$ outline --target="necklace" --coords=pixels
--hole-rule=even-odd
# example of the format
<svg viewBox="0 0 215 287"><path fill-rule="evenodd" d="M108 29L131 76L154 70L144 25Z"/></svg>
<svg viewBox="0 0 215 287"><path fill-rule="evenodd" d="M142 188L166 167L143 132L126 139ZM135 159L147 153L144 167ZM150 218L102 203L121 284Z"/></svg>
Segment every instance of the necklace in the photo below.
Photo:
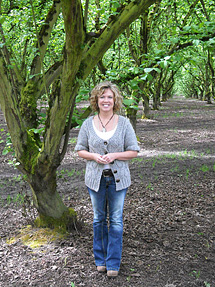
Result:
<svg viewBox="0 0 215 287"><path fill-rule="evenodd" d="M113 117L115 115L113 114L105 125L103 124L99 115L98 113L98 117L100 122L102 126L102 132L106 132L106 127Z"/></svg>

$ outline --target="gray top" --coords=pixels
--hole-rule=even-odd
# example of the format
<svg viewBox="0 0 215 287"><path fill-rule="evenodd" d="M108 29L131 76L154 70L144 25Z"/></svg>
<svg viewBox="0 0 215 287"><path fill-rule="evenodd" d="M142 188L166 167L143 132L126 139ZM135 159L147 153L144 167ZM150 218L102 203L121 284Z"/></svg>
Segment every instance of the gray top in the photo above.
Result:
<svg viewBox="0 0 215 287"><path fill-rule="evenodd" d="M99 137L96 133L93 127L93 116L92 116L85 120L81 127L78 137L77 143L75 147L75 151L85 150L93 153L97 153L103 155L107 153L121 152L130 150L139 151L140 149L137 143L136 135L130 122L126 117L120 116L119 117L117 128L113 136L108 140L104 140ZM130 186L131 182L130 173L128 163L128 161L120 160L116 160L111 164L111 169L114 175L116 184L116 191L121 190L126 188ZM104 165L96 162L92 160L88 160L86 164L85 182L86 186L95 191L98 191Z"/></svg>

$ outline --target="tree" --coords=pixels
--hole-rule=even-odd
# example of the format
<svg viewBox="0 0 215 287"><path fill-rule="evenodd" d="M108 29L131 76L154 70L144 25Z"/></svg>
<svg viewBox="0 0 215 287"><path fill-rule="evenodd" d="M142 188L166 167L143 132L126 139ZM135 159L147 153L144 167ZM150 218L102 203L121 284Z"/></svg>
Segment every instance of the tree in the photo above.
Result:
<svg viewBox="0 0 215 287"><path fill-rule="evenodd" d="M98 30L88 31L87 21L89 1L86 1L84 11L80 0L58 0L42 2L37 7L37 1L32 0L23 7L23 3L18 1L9 7L2 6L0 29L2 41L0 47L0 105L5 117L15 152L19 170L25 175L33 194L33 202L39 213L40 223L51 226L60 225L67 226L75 217L75 213L70 211L64 204L56 189L56 172L65 154L67 146L76 96L81 85L108 49L122 32L155 1L151 0L121 1L121 4L113 5L107 18L103 17L105 21L104 26ZM57 42L53 35L54 25L59 21L59 17L63 18L63 28L65 32L65 40L62 51L62 57L53 63L46 58L51 40ZM28 36L22 34L22 29L17 27L24 23L7 23L8 15L18 15L26 8L30 16L23 29ZM16 50L9 44L10 32L17 28L17 33L16 37L20 40L24 38L22 47L22 57L18 56L21 52ZM45 108L46 117L41 119L38 112L40 101L44 96L48 99ZM30 37L37 35L34 48L28 46L32 43ZM45 20L41 21L40 11L47 11ZM40 26L37 21L42 23Z"/></svg>

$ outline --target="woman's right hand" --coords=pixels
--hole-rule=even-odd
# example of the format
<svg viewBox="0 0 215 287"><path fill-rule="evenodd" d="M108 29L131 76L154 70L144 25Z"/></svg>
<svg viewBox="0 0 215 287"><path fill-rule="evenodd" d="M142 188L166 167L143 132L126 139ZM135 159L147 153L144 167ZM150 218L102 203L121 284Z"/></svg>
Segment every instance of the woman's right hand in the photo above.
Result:
<svg viewBox="0 0 215 287"><path fill-rule="evenodd" d="M87 160L93 160L100 164L107 164L107 162L103 157L103 156L97 153L92 153L85 150L80 150L79 152L78 150L78 155L83 158Z"/></svg>
<svg viewBox="0 0 215 287"><path fill-rule="evenodd" d="M102 155L95 153L94 156L94 161L95 161L100 164L107 164L107 161L104 159L103 159Z"/></svg>

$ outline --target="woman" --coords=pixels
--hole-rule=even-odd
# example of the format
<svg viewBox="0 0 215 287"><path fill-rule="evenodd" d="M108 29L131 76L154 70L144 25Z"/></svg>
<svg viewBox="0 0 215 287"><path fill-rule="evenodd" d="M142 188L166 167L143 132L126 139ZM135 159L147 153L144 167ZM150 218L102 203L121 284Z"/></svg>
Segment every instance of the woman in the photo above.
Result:
<svg viewBox="0 0 215 287"><path fill-rule="evenodd" d="M122 217L124 201L127 190L131 182L128 164L128 160L136 157L139 150L135 133L128 119L115 113L120 110L122 103L122 97L116 85L109 82L104 82L99 84L92 90L90 100L92 108L97 114L88 118L83 124L80 130L75 150L78 151L79 156L87 160L85 178L85 183L88 189L91 199L94 213L93 228L94 232L93 247L95 261L98 272L107 272L108 277L117 277L120 266L122 249L123 223ZM109 229L107 223L107 215L109 211Z"/></svg>

